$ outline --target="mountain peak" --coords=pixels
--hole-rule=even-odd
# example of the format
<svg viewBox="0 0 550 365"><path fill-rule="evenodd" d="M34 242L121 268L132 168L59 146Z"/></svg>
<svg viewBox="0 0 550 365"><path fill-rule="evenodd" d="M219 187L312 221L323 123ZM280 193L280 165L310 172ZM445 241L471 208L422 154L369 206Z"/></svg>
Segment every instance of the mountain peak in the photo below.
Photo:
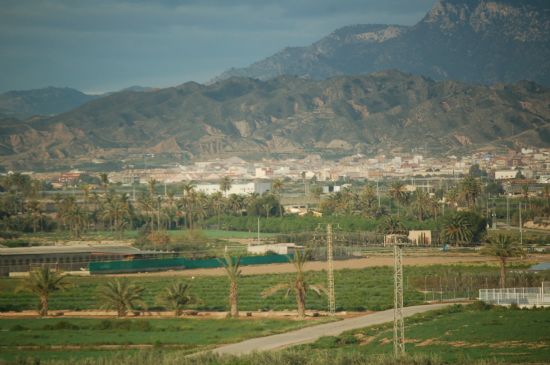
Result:
<svg viewBox="0 0 550 365"><path fill-rule="evenodd" d="M437 25L443 33L460 31L465 28L479 34L510 38L516 41L527 42L548 42L550 31L550 8L543 1L535 0L520 1L516 0L439 0L417 26L421 26L426 24Z"/></svg>
<svg viewBox="0 0 550 365"><path fill-rule="evenodd" d="M550 85L550 8L547 0L439 0L419 23L413 26L372 24L348 26L338 29L310 46L286 48L245 68L227 70L217 80L235 76L242 76L265 80L285 74L318 79L324 79L340 75L367 74L389 68L393 68L438 79L450 79L480 83L513 82L524 79L532 80L544 85Z"/></svg>

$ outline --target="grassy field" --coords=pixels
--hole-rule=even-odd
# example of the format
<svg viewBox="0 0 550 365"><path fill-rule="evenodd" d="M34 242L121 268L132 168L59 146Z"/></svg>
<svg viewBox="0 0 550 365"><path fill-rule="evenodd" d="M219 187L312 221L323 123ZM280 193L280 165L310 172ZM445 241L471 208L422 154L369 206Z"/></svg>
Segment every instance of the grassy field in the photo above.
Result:
<svg viewBox="0 0 550 365"><path fill-rule="evenodd" d="M477 288L496 287L498 280L498 268L493 266L434 265L430 266L406 267L405 272L405 305L419 304L427 300L437 300L477 296ZM393 305L393 269L389 267L372 267L359 270L335 270L335 286L337 310L355 311L388 309ZM276 284L288 282L294 274L244 275L239 281L239 305L242 310L294 310L295 304L293 296L275 295L265 299L261 298L261 291ZM96 298L97 288L112 278L101 276L91 277L72 277L68 279L72 285L67 291L54 293L50 300L50 310L77 310L96 309L101 307ZM191 285L191 293L200 300L189 307L194 309L221 311L227 310L227 296L229 283L226 277L204 277L187 278ZM37 299L32 294L14 291L23 279L17 278L0 278L0 311L36 309ZM144 301L150 310L160 310L157 298L173 281L182 279L163 276L133 276L128 279L144 287ZM509 275L510 286L535 286L542 280L550 280L550 273L536 275L531 273L513 272ZM309 294L307 298L307 309L326 310L328 305L326 297ZM306 272L306 281L311 284L326 284L326 272Z"/></svg>
<svg viewBox="0 0 550 365"><path fill-rule="evenodd" d="M205 350L219 344L242 341L247 338L265 336L271 334L284 332L310 325L326 322L328 318L305 321L262 319L249 320L245 319L144 319L68 319L48 318L44 319L0 319L0 360L13 361L18 358L49 359L70 359L130 354L139 350L152 349L167 351L178 351L182 354Z"/></svg>
<svg viewBox="0 0 550 365"><path fill-rule="evenodd" d="M406 350L408 354L424 355L435 354L448 363L460 362L466 359L494 359L498 363L548 363L550 359L550 309L521 310L487 306L479 302L468 306L455 306L447 309L425 313L406 320ZM392 340L393 328L391 324L387 324L345 333L337 337L323 337L313 344L304 346L299 350L307 352L314 352L320 350L327 350L339 352L358 352L369 355L384 354L391 354L393 350Z"/></svg>
<svg viewBox="0 0 550 365"><path fill-rule="evenodd" d="M35 364L32 356L42 358L42 363L54 365L82 363L83 358L90 358L83 363L90 365L104 365L108 363L123 365L191 365L257 365L261 364L280 365L296 364L307 365L437 365L458 364L462 365L533 364L544 364L550 361L550 309L521 310L487 306L481 303L465 306L455 306L419 315L406 319L406 356L397 362L392 357L392 323L347 332L337 337L323 337L313 344L299 346L286 350L268 352L237 357L205 354L192 358L184 358L189 352L207 349L216 344L286 330L304 325L302 322L227 320L78 320L74 319L18 320L0 320L0 330L10 335L0 338L0 344L12 349L14 345L43 346L32 351L26 349L22 351L0 350L0 359L32 358L26 361L18 361L19 365ZM78 349L52 349L51 345L60 344L83 346ZM128 346L147 343L147 348L133 349ZM100 349L102 345L112 345L110 349ZM55 340L49 335L56 331Z"/></svg>

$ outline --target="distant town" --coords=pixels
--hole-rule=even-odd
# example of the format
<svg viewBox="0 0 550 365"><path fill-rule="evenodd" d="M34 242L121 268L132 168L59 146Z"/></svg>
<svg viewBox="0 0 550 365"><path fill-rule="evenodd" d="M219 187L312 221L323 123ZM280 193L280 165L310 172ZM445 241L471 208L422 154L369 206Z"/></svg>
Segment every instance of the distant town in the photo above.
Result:
<svg viewBox="0 0 550 365"><path fill-rule="evenodd" d="M451 156L443 158L428 157L420 154L380 155L372 157L357 154L336 160L323 159L320 155L313 154L301 159L264 159L260 161L246 161L237 157L193 162L188 164L177 164L144 168L137 168L129 163L120 171L108 172L109 182L122 185L145 184L152 180L162 184L171 184L186 181L196 182L196 189L208 194L219 191L219 181L225 177L231 178L233 183L229 194L263 193L271 188L269 181L277 179L295 181L326 182L325 192L329 192L331 183L341 182L409 179L414 186L414 178L425 181L458 178L467 174L474 165L490 179L503 181L507 193L520 193L520 186L529 185L529 193L536 193L542 191L541 184L550 183L550 148L523 148L519 151L513 151L503 154L479 152L464 156ZM77 184L89 172L77 170L61 172L22 172L35 179L50 182L53 188L59 189Z"/></svg>

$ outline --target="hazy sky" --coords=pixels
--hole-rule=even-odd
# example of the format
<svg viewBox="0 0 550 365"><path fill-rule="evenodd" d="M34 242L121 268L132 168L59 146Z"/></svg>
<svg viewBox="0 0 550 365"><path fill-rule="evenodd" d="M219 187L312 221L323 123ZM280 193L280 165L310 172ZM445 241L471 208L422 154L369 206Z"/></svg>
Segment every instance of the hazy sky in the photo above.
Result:
<svg viewBox="0 0 550 365"><path fill-rule="evenodd" d="M90 92L111 91L134 85L161 87L175 85L192 80L204 83L230 67L243 67L272 54L284 47L308 45L340 27L347 25L372 23L415 24L429 9L435 0L285 0L277 1L255 0L111 0L1 0L0 5L0 92L54 86L67 86Z"/></svg>

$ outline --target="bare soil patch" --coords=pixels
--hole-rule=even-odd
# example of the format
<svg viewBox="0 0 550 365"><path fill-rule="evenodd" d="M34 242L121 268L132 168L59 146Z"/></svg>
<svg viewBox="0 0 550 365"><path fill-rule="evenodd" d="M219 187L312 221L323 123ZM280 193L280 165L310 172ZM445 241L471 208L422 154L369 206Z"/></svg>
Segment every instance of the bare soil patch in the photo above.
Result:
<svg viewBox="0 0 550 365"><path fill-rule="evenodd" d="M458 264L496 264L496 260L491 257L474 254L454 254L426 255L413 254L404 256L404 266L414 266ZM369 267L384 266L393 266L393 254L380 254L363 258L340 260L334 262L334 270L349 269L360 269ZM226 275L224 269L220 268L213 269L196 269L147 273L115 274L110 276L192 276L222 276ZM295 272L294 266L288 262L284 264L277 264L246 266L241 267L243 275L254 275L280 273L291 273ZM313 261L308 263L304 266L306 271L319 271L326 270L326 262L322 261ZM534 263L543 261L549 259L543 255L534 255L522 260L510 260L513 262L519 262Z"/></svg>

